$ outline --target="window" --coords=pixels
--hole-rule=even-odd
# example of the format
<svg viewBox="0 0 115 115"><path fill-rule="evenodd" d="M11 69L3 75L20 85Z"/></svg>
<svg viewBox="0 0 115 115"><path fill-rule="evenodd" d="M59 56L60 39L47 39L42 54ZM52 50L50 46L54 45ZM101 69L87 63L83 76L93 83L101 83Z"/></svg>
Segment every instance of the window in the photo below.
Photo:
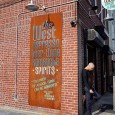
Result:
<svg viewBox="0 0 115 115"><path fill-rule="evenodd" d="M109 12L108 11L104 9L103 12L102 14L101 12L101 20L105 27L108 32L109 32L109 27L108 23L110 23L108 21L104 21L104 19L108 14L109 16Z"/></svg>
<svg viewBox="0 0 115 115"><path fill-rule="evenodd" d="M97 6L97 0L95 0L95 6Z"/></svg>
<svg viewBox="0 0 115 115"><path fill-rule="evenodd" d="M98 0L95 0L94 6L98 6L97 1ZM95 13L97 13L97 10L95 10Z"/></svg>
<svg viewBox="0 0 115 115"><path fill-rule="evenodd" d="M112 30L112 38L115 38L114 31L115 33L115 29L113 24L111 28Z"/></svg>
<svg viewBox="0 0 115 115"><path fill-rule="evenodd" d="M103 24L103 10L102 12L103 8L102 3L101 5L101 11L102 11L100 15L101 15L101 21Z"/></svg>

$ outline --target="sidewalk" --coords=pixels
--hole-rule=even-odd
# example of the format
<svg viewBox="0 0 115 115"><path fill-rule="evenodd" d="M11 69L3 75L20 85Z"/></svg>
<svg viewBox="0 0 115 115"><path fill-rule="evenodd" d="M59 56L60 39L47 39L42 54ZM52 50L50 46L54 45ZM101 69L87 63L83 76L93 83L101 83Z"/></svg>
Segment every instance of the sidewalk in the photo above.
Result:
<svg viewBox="0 0 115 115"><path fill-rule="evenodd" d="M101 97L101 99L96 102L93 106L92 108L93 114L94 115L115 115L115 111L113 111L113 94L111 93L106 93L105 95Z"/></svg>
<svg viewBox="0 0 115 115"><path fill-rule="evenodd" d="M92 108L93 114L91 115L115 115L115 111L113 111L113 94L111 93L106 93L105 95L100 98L101 99L94 103ZM38 113L34 112L26 111L14 109L12 108L13 109L6 107L0 107L0 115L47 115L43 113Z"/></svg>
<svg viewBox="0 0 115 115"><path fill-rule="evenodd" d="M31 111L19 110L14 108L6 107L0 107L0 115L43 115L43 114ZM44 113L44 115L45 115L45 114Z"/></svg>

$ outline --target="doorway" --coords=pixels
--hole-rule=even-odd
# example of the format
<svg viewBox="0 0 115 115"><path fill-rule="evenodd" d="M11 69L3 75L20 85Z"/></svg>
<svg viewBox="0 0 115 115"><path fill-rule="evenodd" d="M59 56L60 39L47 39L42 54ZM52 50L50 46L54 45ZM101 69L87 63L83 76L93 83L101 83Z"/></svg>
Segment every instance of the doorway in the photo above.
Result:
<svg viewBox="0 0 115 115"><path fill-rule="evenodd" d="M89 44L87 44L87 58L88 64L90 62L94 63L95 67L93 73L93 83L96 90L97 88L97 81L96 83L97 79L96 75L97 77L96 72L96 49L93 45Z"/></svg>

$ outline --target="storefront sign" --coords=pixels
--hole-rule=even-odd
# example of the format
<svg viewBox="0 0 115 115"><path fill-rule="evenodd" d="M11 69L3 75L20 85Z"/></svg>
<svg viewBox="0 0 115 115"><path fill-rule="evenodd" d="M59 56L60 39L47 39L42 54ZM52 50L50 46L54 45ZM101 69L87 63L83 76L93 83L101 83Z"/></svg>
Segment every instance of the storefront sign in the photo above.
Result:
<svg viewBox="0 0 115 115"><path fill-rule="evenodd" d="M29 104L35 106L51 108L56 109L61 109L61 84L62 64L62 14L60 13L56 13L58 14L51 14L40 16L39 16L32 18L31 23L31 27L30 46L30 75L29 94Z"/></svg>
<svg viewBox="0 0 115 115"><path fill-rule="evenodd" d="M110 10L114 10L115 8L115 0L101 0L102 5L105 9Z"/></svg>

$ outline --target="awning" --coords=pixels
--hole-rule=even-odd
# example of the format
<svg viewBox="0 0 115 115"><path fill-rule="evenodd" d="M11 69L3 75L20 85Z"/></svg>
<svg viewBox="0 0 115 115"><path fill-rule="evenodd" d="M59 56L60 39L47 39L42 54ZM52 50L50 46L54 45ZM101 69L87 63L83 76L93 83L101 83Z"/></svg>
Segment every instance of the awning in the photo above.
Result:
<svg viewBox="0 0 115 115"><path fill-rule="evenodd" d="M88 29L88 39L87 39L89 43L94 43L92 44L97 45L101 47L104 47L104 41L97 31L96 31L93 29Z"/></svg>
<svg viewBox="0 0 115 115"><path fill-rule="evenodd" d="M105 40L109 39L108 34L106 30L103 25L98 25L100 26L95 26L95 30L99 33L101 37Z"/></svg>

